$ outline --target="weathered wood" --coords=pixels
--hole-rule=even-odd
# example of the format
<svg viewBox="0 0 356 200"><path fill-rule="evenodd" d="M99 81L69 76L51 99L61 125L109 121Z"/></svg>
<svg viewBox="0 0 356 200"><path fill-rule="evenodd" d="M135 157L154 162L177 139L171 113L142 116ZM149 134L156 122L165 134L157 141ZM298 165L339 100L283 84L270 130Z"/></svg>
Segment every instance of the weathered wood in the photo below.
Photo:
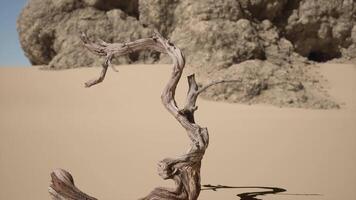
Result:
<svg viewBox="0 0 356 200"><path fill-rule="evenodd" d="M209 143L209 136L207 128L202 127L195 123L194 117L194 113L197 109L196 102L198 95L208 87L218 83L229 82L224 80L215 81L203 87L199 87L195 80L194 74L187 77L189 86L185 104L183 109L178 108L175 98L175 91L184 69L185 65L185 58L181 50L169 41L162 37L159 33L156 32L151 38L140 39L132 42L111 44L103 42L97 43L92 43L84 33L81 38L85 46L92 52L98 55L106 57L102 71L99 77L90 81L86 82L85 86L90 87L103 81L108 67L113 56L120 56L137 51L149 49L168 54L173 59L173 70L171 76L162 93L161 98L162 102L165 107L182 126L186 131L191 142L190 147L187 153L177 158L166 158L158 163L158 174L164 179L172 179L176 184L175 188L164 188L160 187L156 188L141 200L196 200L201 192L200 174L201 162ZM56 170L51 174L52 178L52 183L49 189L51 195L54 200L83 200L85 199L92 200L96 199L84 193L75 187L72 177L69 173L63 170Z"/></svg>
<svg viewBox="0 0 356 200"><path fill-rule="evenodd" d="M59 200L97 200L97 199L86 194L82 192L74 185L74 181L70 173L62 169L55 169L51 174L51 184L49 188L49 192L52 198L52 199Z"/></svg>

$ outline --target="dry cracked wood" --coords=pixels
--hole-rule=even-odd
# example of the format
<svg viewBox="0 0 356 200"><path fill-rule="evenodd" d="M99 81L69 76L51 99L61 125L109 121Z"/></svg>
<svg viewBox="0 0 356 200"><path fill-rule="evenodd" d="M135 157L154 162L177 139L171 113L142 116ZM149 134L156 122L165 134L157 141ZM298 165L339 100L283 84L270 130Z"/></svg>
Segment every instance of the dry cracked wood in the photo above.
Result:
<svg viewBox="0 0 356 200"><path fill-rule="evenodd" d="M197 200L201 189L200 176L201 161L208 146L209 140L208 130L195 123L194 117L194 113L197 109L196 102L198 95L208 87L212 85L230 81L215 81L203 87L198 86L193 75L188 76L188 81L189 87L186 99L185 106L181 109L176 105L175 94L176 88L185 66L185 58L181 50L169 41L162 37L159 33L156 32L151 38L140 39L132 42L108 44L102 41L99 43L92 43L84 33L81 38L87 48L95 54L106 57L102 71L99 77L85 83L85 87L90 87L103 81L108 67L111 66L111 60L114 56L121 56L135 51L146 50L146 49L155 50L162 53L168 53L173 61L173 71L169 80L161 96L162 103L165 107L185 129L191 142L190 147L187 153L177 158L166 158L158 163L158 173L164 179L171 179L176 183L176 188L164 188L160 187L156 188L141 200ZM80 191L74 184L72 176L64 170L58 169L51 173L52 183L49 188L49 192L54 200L93 200L96 199Z"/></svg>

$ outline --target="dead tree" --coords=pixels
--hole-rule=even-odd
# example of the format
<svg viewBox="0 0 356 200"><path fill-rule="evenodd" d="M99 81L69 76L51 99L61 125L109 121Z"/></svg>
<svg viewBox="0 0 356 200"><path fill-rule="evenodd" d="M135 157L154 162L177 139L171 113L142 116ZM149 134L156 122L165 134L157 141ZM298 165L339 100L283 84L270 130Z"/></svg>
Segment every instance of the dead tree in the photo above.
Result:
<svg viewBox="0 0 356 200"><path fill-rule="evenodd" d="M185 104L183 108L178 108L175 98L175 91L185 66L185 58L181 50L168 40L164 38L156 31L152 37L125 43L114 43L112 44L101 41L98 43L91 42L85 34L82 34L81 38L86 48L98 55L106 57L105 61L102 66L102 71L99 77L85 83L85 87L90 87L103 81L108 67L113 67L110 60L115 56L119 56L142 50L154 50L162 53L166 53L173 59L173 70L170 78L163 91L161 98L162 102L165 107L181 125L186 131L191 142L189 150L186 154L176 158L166 158L158 163L158 174L164 179L172 179L175 183L175 188L164 188L160 187L156 188L141 200L196 200L201 192L200 174L201 162L209 143L209 137L207 128L201 127L195 122L194 113L197 110L196 101L199 94L212 85L225 82L231 82L223 80L212 82L200 88L196 82L194 74L187 77L189 86ZM61 169L57 169L51 173L52 182L49 188L49 192L53 200L94 200L97 199L82 192L75 186L71 174ZM239 80L230 80L234 82Z"/></svg>

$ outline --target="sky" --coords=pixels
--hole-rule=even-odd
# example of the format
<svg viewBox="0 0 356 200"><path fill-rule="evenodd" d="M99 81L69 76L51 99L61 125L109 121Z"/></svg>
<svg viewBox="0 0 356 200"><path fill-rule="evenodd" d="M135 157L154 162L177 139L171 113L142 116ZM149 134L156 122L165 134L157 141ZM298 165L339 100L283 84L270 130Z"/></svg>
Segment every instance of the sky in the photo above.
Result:
<svg viewBox="0 0 356 200"><path fill-rule="evenodd" d="M18 36L16 29L16 20L17 16L25 4L26 0L0 0L0 66L19 66L30 65L30 63L25 56L23 51L20 46Z"/></svg>

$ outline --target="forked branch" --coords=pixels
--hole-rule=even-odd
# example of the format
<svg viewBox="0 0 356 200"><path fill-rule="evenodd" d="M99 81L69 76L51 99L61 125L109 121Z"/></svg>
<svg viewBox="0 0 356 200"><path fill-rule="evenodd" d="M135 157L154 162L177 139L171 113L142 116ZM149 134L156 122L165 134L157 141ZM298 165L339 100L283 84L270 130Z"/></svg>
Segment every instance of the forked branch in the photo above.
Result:
<svg viewBox="0 0 356 200"><path fill-rule="evenodd" d="M178 108L175 98L176 88L185 67L185 58L181 50L169 41L164 38L156 31L153 37L141 39L131 42L110 44L102 41L98 43L92 43L84 33L81 38L86 48L92 52L100 56L105 56L105 60L102 71L99 77L90 81L86 82L85 86L90 87L103 81L106 75L107 69L111 64L111 59L115 56L122 56L137 51L149 49L168 54L173 59L173 69L171 76L162 93L161 98L162 102L165 107L182 126L186 130L191 142L190 147L187 153L177 158L168 158L164 159L158 163L158 174L164 179L172 179L176 185L174 189L157 187L141 200L196 200L200 193L201 188L200 179L200 172L201 162L209 143L209 137L207 128L204 128L195 123L194 113L197 109L196 102L198 95L207 88L218 83L229 82L238 80L224 81L226 80L215 81L203 87L199 87L195 80L194 75L188 76L188 83L189 87L185 104L182 109ZM52 183L49 188L49 192L54 200L93 200L96 199L82 192L75 186L71 175L65 171L60 169L54 171L51 175L52 179Z"/></svg>

